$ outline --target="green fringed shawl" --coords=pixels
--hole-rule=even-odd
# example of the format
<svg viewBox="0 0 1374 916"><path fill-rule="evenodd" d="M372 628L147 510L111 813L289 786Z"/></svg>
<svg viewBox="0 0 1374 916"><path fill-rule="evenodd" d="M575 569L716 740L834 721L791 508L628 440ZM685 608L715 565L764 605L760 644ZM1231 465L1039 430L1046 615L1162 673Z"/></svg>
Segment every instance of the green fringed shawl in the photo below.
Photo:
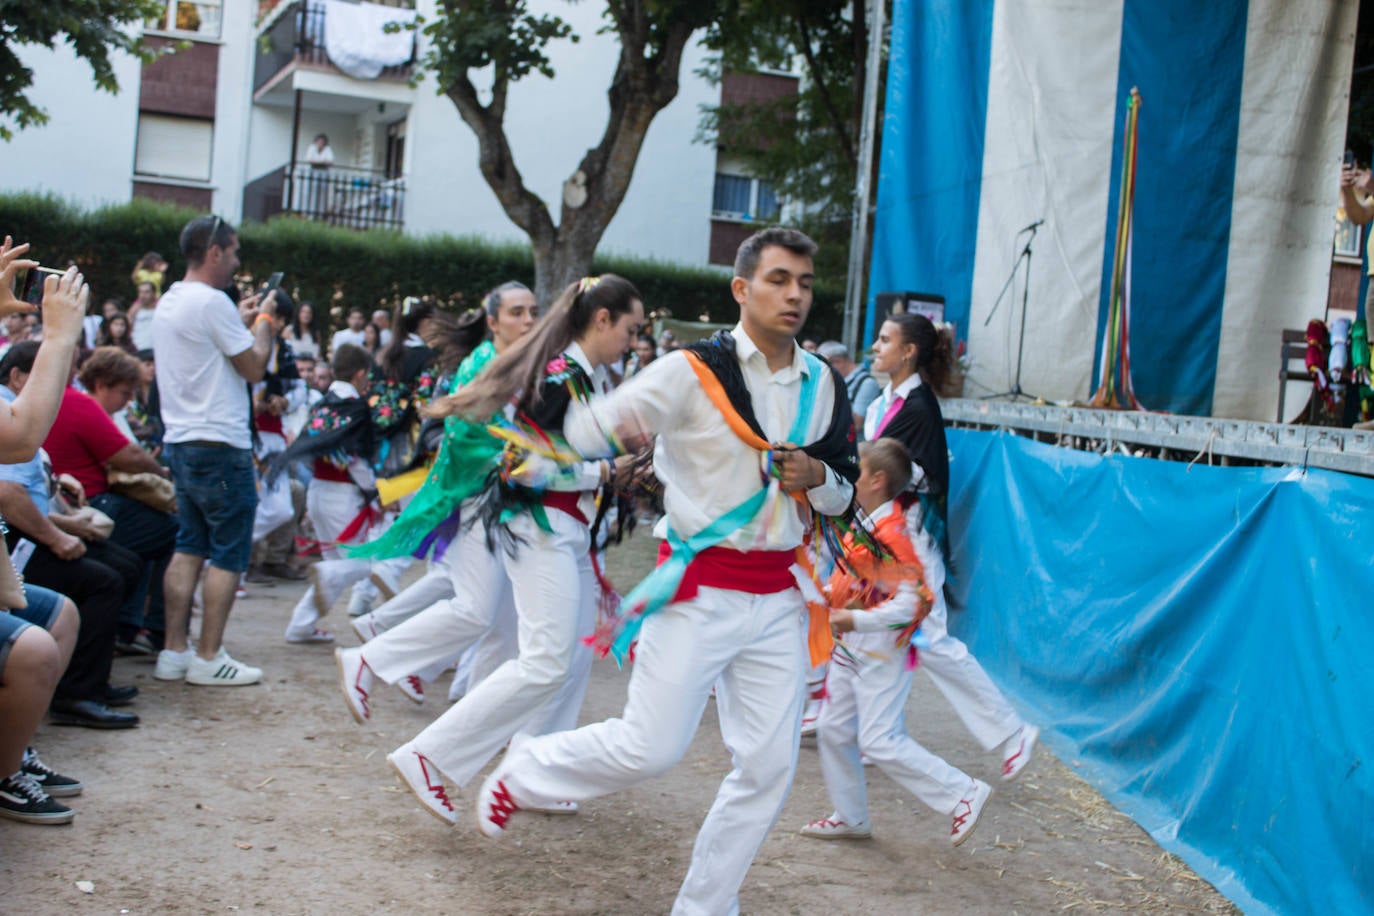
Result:
<svg viewBox="0 0 1374 916"><path fill-rule="evenodd" d="M381 559L412 554L430 533L453 514L461 502L482 490L491 471L498 466L504 445L486 431L487 423L474 423L453 415L445 420L445 436L437 457L423 485L383 537L346 551L350 556L367 559ZM454 391L471 382L496 355L495 347L487 340L471 353L459 367L452 387Z"/></svg>

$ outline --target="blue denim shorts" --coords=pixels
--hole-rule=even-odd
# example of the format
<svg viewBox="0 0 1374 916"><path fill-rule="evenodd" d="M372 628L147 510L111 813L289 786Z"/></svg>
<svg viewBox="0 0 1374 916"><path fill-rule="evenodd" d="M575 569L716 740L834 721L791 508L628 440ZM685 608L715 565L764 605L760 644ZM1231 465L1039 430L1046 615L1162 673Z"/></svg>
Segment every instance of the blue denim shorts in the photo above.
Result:
<svg viewBox="0 0 1374 916"><path fill-rule="evenodd" d="M165 445L164 453L171 468L178 503L178 530L175 552L206 558L215 566L226 571L241 573L248 568L251 553L253 524L257 503L256 478L250 450L178 443Z"/></svg>
<svg viewBox="0 0 1374 916"><path fill-rule="evenodd" d="M11 649L18 637L30 626L37 626L50 631L60 612L63 596L46 588L25 584L24 588L27 601L25 609L0 610L0 680L3 680L3 671Z"/></svg>

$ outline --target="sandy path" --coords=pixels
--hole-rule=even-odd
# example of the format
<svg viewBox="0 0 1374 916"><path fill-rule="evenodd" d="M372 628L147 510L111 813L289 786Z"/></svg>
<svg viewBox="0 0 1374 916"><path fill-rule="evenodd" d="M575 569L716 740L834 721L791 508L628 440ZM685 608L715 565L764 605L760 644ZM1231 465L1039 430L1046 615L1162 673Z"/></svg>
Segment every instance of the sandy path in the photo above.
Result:
<svg viewBox="0 0 1374 916"><path fill-rule="evenodd" d="M471 825L471 793L460 796L460 827L448 830L421 809L392 776L383 755L421 729L439 710L446 683L418 707L396 690L381 690L368 728L354 725L338 692L330 649L286 646L279 636L301 586L252 587L230 622L230 650L268 671L264 685L228 690L156 682L149 660L117 660L115 682L139 684L141 729L113 733L43 726L36 741L46 760L86 782L73 826L43 829L0 820L0 913L445 913L450 914L667 913L685 871L695 831L728 767L711 704L686 758L667 776L585 805L577 817L522 816L510 841L488 842ZM922 808L878 772L868 771L876 837L872 842L827 844L797 836L799 825L829 812L814 748L804 744L793 793L748 877L741 900L747 913L983 914L1122 911L1231 912L1224 900L1052 756L1042 751L1017 784L1002 787L995 758L982 754L925 677L918 675L908 712L917 737L955 764L998 788L975 835L957 851L947 844L948 820ZM598 662L581 718L591 722L619 712L628 673ZM625 583L648 563L653 545L643 538L613 553L611 575ZM329 621L353 644L344 616ZM94 894L80 892L76 881L93 881Z"/></svg>

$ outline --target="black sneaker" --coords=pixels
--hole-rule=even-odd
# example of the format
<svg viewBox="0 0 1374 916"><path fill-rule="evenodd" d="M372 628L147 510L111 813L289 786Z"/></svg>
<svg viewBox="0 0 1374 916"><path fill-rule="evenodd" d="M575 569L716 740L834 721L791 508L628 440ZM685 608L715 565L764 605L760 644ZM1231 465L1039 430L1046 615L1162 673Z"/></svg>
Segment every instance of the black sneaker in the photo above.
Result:
<svg viewBox="0 0 1374 916"><path fill-rule="evenodd" d="M80 795L84 787L80 781L58 773L41 760L32 748L26 748L23 758L21 771L32 777L50 797L70 797Z"/></svg>
<svg viewBox="0 0 1374 916"><path fill-rule="evenodd" d="M0 782L0 816L28 823L57 825L70 823L74 819L75 812L50 798L32 777L22 770Z"/></svg>

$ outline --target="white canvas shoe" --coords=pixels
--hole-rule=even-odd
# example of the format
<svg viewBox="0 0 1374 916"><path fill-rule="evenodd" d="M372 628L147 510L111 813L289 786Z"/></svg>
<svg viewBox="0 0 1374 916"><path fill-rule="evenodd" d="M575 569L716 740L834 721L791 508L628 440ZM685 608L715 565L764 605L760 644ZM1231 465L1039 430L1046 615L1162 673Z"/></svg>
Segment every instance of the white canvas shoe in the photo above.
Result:
<svg viewBox="0 0 1374 916"><path fill-rule="evenodd" d="M970 788L966 791L954 810L950 838L952 845L959 846L970 836L977 824L986 803L992 793L992 789L987 783L974 779Z"/></svg>
<svg viewBox="0 0 1374 916"><path fill-rule="evenodd" d="M340 686L350 712L358 724L365 724L370 718L370 693L374 676L364 660L361 648L336 648L335 656L340 678Z"/></svg>
<svg viewBox="0 0 1374 916"><path fill-rule="evenodd" d="M416 798L429 813L450 826L456 823L456 815L439 770L433 763L410 744L406 744L387 756L388 762Z"/></svg>
<svg viewBox="0 0 1374 916"><path fill-rule="evenodd" d="M801 835L812 838L827 840L841 840L868 839L872 836L870 827L868 823L850 824L839 817L838 813L833 813L829 817L813 821L802 827L800 831Z"/></svg>
<svg viewBox="0 0 1374 916"><path fill-rule="evenodd" d="M1039 736L1040 730L1036 726L1025 724L1013 734L1003 747L1003 765L1002 780L1008 782L1014 780L1029 763Z"/></svg>

